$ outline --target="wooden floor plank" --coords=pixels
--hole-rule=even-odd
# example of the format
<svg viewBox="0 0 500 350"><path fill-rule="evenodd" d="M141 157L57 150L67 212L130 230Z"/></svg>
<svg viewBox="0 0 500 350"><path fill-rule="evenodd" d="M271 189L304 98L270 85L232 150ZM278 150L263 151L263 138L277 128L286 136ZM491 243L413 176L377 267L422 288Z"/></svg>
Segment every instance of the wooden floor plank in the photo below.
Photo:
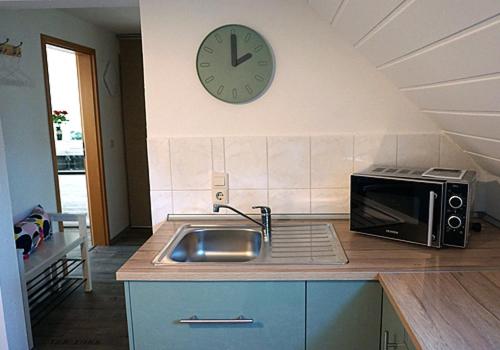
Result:
<svg viewBox="0 0 500 350"><path fill-rule="evenodd" d="M40 350L124 350L128 349L128 338L123 282L116 281L115 274L118 268L133 255L149 236L148 230L127 230L114 241L114 245L106 247L95 247L90 253L93 278L93 293L84 293L81 287L72 294L45 317L33 330L35 349Z"/></svg>

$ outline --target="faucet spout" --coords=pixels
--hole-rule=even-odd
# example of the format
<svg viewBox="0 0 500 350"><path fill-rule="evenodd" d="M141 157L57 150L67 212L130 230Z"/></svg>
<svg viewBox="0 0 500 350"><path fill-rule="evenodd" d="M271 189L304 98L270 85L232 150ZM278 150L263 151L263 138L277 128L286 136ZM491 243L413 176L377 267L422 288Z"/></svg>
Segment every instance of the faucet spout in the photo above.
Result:
<svg viewBox="0 0 500 350"><path fill-rule="evenodd" d="M255 206L251 208L256 209L261 209L261 216L262 222L259 222L248 216L237 209L225 204L213 204L213 212L219 212L220 208L225 208L230 210L249 220L258 225L262 228L263 237L265 243L271 243L271 210L269 207L261 206Z"/></svg>

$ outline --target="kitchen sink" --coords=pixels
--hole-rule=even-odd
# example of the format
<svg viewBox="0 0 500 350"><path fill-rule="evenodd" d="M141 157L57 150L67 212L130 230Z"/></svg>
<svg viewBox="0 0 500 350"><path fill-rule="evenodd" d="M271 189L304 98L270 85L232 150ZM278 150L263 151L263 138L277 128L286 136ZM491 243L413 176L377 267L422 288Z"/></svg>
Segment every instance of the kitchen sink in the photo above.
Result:
<svg viewBox="0 0 500 350"><path fill-rule="evenodd" d="M187 224L180 227L171 239L153 260L153 265L192 264L198 263L203 264L237 263L244 264L346 264L348 260L332 225L328 224L273 225L271 244L266 244L263 240L260 227L247 225L195 225Z"/></svg>
<svg viewBox="0 0 500 350"><path fill-rule="evenodd" d="M193 228L188 230L172 251L170 255L171 260L178 262L243 262L253 260L260 254L262 242L260 231L246 228L229 228L220 227L216 228Z"/></svg>

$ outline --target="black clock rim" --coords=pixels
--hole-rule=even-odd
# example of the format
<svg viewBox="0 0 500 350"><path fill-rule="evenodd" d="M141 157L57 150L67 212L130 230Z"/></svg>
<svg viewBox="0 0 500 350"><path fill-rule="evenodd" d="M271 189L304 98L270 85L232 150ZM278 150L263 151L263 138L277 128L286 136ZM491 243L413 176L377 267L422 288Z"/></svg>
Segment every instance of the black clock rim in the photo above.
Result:
<svg viewBox="0 0 500 350"><path fill-rule="evenodd" d="M273 51L271 47L265 38L259 32L252 28L246 25L238 24L234 23L230 23L218 27L209 32L203 39L200 44L197 51L196 58L196 70L198 78L201 84L205 90L212 96L218 100L224 102L236 105L246 104L254 101L265 94L269 88L274 78L275 72L275 60ZM266 86L260 93L247 100L237 102L224 100L215 95L209 90L205 86L201 77L198 64L199 60L199 55L202 48L203 44L207 39L211 35L215 32L221 29L230 26L236 26L245 28L257 33L267 46L272 58L272 74L268 81L267 80Z"/></svg>

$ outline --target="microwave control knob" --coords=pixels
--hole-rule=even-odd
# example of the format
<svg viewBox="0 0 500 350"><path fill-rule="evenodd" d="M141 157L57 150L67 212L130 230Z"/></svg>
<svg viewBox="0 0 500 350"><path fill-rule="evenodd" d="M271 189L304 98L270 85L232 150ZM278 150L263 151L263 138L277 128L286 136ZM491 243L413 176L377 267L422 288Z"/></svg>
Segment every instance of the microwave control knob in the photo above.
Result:
<svg viewBox="0 0 500 350"><path fill-rule="evenodd" d="M454 195L449 198L449 204L452 208L457 209L463 206L463 201L461 197Z"/></svg>
<svg viewBox="0 0 500 350"><path fill-rule="evenodd" d="M460 227L461 225L462 227L462 221L459 217L455 216L450 216L448 219L448 224L451 228L455 229Z"/></svg>

